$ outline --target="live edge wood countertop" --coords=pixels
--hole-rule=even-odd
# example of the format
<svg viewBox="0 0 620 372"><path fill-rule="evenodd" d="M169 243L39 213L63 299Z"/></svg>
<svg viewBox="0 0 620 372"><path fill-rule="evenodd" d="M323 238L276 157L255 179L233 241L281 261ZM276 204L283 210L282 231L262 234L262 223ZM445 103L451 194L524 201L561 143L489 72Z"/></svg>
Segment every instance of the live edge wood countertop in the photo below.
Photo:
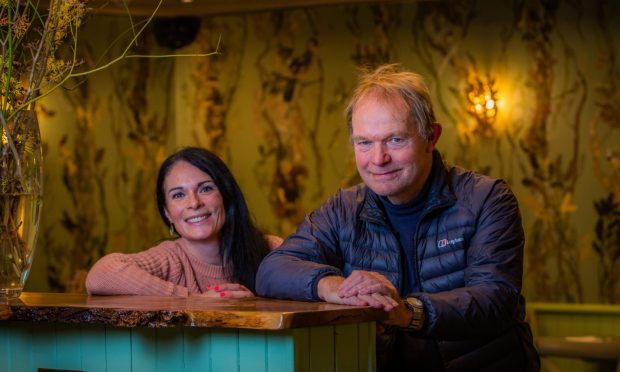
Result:
<svg viewBox="0 0 620 372"><path fill-rule="evenodd" d="M146 327L161 328L179 326L276 330L327 325L349 324L382 320L388 316L384 311L366 307L338 305L321 302L300 302L260 298L240 299L230 299L186 297L126 296L90 296L83 294L53 293L39 293L23 292L19 298L0 305L0 320L15 321L74 323L106 325L121 327Z"/></svg>

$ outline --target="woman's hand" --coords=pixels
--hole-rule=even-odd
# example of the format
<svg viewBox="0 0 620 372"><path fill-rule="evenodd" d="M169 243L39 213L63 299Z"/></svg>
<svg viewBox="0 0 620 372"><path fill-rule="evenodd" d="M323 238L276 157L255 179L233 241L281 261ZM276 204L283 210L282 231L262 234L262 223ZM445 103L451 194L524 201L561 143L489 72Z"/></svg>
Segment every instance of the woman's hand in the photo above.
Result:
<svg viewBox="0 0 620 372"><path fill-rule="evenodd" d="M251 291L241 284L235 283L224 283L216 285L211 285L207 286L207 291L202 293L196 294L192 294L192 296L196 296L214 298L245 298L254 297L254 295Z"/></svg>

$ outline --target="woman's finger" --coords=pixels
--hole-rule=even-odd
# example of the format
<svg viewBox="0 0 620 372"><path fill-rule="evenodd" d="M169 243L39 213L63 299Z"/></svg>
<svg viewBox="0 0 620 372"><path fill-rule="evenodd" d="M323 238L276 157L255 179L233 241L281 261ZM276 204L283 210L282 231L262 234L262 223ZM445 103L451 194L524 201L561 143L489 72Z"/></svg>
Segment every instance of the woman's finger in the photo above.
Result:
<svg viewBox="0 0 620 372"><path fill-rule="evenodd" d="M221 284L212 285L208 285L206 289L211 290L218 292L232 290L230 291L243 290L247 290L247 288L240 284L236 283L219 283Z"/></svg>
<svg viewBox="0 0 620 372"><path fill-rule="evenodd" d="M251 291L239 290L237 291L225 291L219 292L220 297L225 298L245 298L254 297L254 295Z"/></svg>

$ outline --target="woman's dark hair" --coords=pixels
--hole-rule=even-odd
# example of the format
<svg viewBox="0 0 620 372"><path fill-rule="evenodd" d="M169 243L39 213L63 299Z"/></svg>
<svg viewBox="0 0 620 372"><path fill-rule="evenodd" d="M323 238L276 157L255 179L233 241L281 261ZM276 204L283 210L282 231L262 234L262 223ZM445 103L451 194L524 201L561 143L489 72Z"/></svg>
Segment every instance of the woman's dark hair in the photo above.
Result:
<svg viewBox="0 0 620 372"><path fill-rule="evenodd" d="M269 252L269 245L263 233L255 225L250 214L241 190L229 169L219 157L206 149L195 147L186 147L169 156L160 167L157 179L156 189L157 203L159 212L166 225L171 226L165 214L165 195L163 187L165 179L171 167L179 161L185 161L206 173L212 178L222 197L226 214L226 218L220 234L221 238L219 251L222 263L226 267L232 267L232 277L253 292L255 291L255 276L262 258Z"/></svg>

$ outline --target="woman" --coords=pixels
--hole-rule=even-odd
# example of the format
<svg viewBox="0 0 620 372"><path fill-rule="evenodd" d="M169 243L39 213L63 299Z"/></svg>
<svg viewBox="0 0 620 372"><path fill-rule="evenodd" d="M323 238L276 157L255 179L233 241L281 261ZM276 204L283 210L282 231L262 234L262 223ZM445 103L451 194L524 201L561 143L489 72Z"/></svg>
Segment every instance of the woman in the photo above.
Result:
<svg viewBox="0 0 620 372"><path fill-rule="evenodd" d="M178 296L198 295L212 297L239 298L253 296L256 271L262 259L270 249L278 246L283 241L279 237L263 235L253 223L240 188L226 165L214 154L204 149L189 146L177 152L164 161L159 170L156 188L158 209L165 223L169 226L171 235L178 234L178 239L165 241L154 247L142 252L133 254L112 253L101 258L88 273L86 287L89 294L173 295Z"/></svg>

